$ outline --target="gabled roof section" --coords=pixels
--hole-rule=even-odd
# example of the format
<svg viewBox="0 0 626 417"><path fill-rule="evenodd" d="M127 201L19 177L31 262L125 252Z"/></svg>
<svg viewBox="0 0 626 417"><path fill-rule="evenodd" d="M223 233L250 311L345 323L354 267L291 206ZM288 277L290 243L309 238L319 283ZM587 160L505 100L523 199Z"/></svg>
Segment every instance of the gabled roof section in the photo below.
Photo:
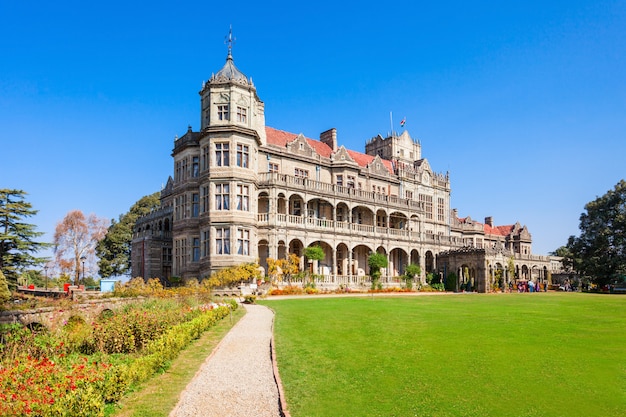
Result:
<svg viewBox="0 0 626 417"><path fill-rule="evenodd" d="M268 144L285 148L290 143L296 140L300 135L276 129L266 126L267 145ZM318 154L323 157L330 158L332 151L329 146L319 141L308 138L306 138L307 144Z"/></svg>
<svg viewBox="0 0 626 417"><path fill-rule="evenodd" d="M171 195L173 191L174 182L172 177L170 174L167 181L165 186L161 191L161 199L166 196Z"/></svg>
<svg viewBox="0 0 626 417"><path fill-rule="evenodd" d="M514 225L493 226L493 227L487 224L484 224L484 230L486 235L501 236L506 237L504 236L509 236L513 231L515 227Z"/></svg>
<svg viewBox="0 0 626 417"><path fill-rule="evenodd" d="M343 145L339 147L339 149L334 153L333 158L335 162L335 163L348 162L352 163L356 163L356 161L354 161L350 155L348 150Z"/></svg>
<svg viewBox="0 0 626 417"><path fill-rule="evenodd" d="M373 162L376 157L374 156L350 150L347 151L350 157L360 166L365 168ZM391 161L384 159L380 158L381 163L385 166L389 173L393 174L394 172L393 165Z"/></svg>

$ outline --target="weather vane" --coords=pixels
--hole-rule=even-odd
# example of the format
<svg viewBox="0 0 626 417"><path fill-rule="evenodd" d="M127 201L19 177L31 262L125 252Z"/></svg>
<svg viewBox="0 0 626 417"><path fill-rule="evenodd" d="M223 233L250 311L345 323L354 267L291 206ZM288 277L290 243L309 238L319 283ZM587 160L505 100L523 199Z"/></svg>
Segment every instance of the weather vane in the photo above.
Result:
<svg viewBox="0 0 626 417"><path fill-rule="evenodd" d="M228 55L231 56L232 54L232 47L236 40L236 38L233 38L232 33L232 25L230 25L229 33L227 37L225 37L225 44L228 44Z"/></svg>

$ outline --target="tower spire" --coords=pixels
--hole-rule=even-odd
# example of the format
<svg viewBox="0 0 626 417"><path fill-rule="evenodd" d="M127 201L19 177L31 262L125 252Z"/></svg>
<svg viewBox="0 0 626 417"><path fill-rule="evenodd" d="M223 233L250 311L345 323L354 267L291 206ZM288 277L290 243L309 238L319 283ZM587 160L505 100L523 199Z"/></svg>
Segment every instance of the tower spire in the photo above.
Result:
<svg viewBox="0 0 626 417"><path fill-rule="evenodd" d="M228 45L228 58L232 58L232 47L234 43L236 40L236 38L233 38L232 33L232 25L230 25L228 37L225 37L225 41L224 43Z"/></svg>

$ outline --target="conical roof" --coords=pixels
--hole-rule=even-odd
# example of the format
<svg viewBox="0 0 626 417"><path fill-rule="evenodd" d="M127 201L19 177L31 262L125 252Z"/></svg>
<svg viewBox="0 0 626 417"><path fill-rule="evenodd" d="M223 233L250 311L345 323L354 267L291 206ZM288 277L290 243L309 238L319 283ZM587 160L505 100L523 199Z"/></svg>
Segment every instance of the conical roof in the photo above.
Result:
<svg viewBox="0 0 626 417"><path fill-rule="evenodd" d="M222 69L212 76L209 82L212 83L219 83L234 82L245 85L252 85L252 83L235 65L231 54L229 50L229 52L225 64Z"/></svg>

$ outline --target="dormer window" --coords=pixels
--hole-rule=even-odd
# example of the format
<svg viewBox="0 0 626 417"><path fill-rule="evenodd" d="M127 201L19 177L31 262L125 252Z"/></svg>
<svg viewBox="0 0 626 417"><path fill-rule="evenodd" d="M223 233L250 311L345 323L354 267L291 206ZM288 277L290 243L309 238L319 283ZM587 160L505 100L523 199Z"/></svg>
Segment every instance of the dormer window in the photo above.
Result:
<svg viewBox="0 0 626 417"><path fill-rule="evenodd" d="M242 107L237 106L237 122L242 123L247 123L247 109Z"/></svg>
<svg viewBox="0 0 626 417"><path fill-rule="evenodd" d="M229 120L229 108L228 104L217 105L218 113L218 120Z"/></svg>

